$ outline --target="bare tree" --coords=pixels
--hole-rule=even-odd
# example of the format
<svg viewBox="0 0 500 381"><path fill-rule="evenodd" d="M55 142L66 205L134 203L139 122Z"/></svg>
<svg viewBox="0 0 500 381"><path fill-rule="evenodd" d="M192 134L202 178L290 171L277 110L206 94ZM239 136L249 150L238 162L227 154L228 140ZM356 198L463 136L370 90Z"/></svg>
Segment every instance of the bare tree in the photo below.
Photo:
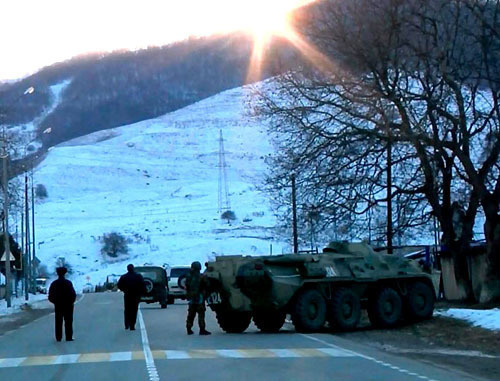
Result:
<svg viewBox="0 0 500 381"><path fill-rule="evenodd" d="M498 250L500 239L499 203L500 199L499 159L500 145L498 95L499 70L491 65L498 57L497 12L499 1L369 0L355 0L347 2L330 1L313 10L299 24L312 43L334 61L333 70L317 70L314 66L282 76L270 93L262 92L257 111L270 119L280 147L269 182L278 194L285 189L287 172L300 172L302 192L322 208L330 225L348 216L358 215L366 220L367 210L379 208L384 201L388 152L392 152L394 178L390 196L397 200L396 215L403 217L395 227L404 231L423 225L434 215L438 220L442 231L445 271L451 280L447 292L451 298L473 297L484 302L498 296ZM478 213L484 214L488 252L469 269L466 256Z"/></svg>

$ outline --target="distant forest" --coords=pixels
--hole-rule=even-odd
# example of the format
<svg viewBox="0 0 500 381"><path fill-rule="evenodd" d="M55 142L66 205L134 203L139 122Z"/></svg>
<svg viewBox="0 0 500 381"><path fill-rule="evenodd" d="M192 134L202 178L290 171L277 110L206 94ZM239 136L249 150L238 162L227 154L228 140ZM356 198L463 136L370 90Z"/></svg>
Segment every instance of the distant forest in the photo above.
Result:
<svg viewBox="0 0 500 381"><path fill-rule="evenodd" d="M35 74L17 82L0 86L0 124L15 125L30 122L47 110L53 101L50 87L65 80L71 80L71 84L65 89L58 107L42 119L37 120L37 128L46 148L64 141L96 131L133 123L165 114L225 90L245 84L253 45L252 39L243 33L199 38L194 38L162 47L157 47L134 51L124 51L79 57L44 68ZM268 49L269 53L262 67L262 79L282 73L298 63L298 54L282 40L275 39ZM29 86L35 86L35 93L17 100ZM50 134L41 134L48 126L53 130Z"/></svg>

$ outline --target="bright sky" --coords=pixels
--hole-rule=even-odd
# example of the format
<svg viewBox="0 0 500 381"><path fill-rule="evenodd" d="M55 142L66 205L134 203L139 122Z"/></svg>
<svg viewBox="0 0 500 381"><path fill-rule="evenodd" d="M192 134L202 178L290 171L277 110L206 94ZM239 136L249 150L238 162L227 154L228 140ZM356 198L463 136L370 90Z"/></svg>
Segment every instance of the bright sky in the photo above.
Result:
<svg viewBox="0 0 500 381"><path fill-rule="evenodd" d="M197 36L243 29L259 33L268 33L275 27L279 30L284 21L286 12L312 0L0 0L0 47L1 51L0 72L0 80L19 78L50 64L68 59L81 53L109 51L119 49L135 49L149 46L162 45L191 36Z"/></svg>

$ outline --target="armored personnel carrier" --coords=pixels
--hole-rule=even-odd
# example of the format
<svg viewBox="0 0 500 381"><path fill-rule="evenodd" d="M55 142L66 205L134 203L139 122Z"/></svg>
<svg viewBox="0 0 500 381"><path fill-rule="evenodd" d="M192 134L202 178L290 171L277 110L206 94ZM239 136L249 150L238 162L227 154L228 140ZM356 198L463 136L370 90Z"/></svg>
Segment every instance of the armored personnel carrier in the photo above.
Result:
<svg viewBox="0 0 500 381"><path fill-rule="evenodd" d="M436 293L432 275L422 269L416 261L395 256L375 253L371 247L362 243L333 242L320 254L293 254L273 256L226 256L216 257L215 261L207 262L205 274L208 280L210 290L207 302L216 315L220 327L227 333L240 333L247 329L252 319L257 327L263 332L277 332L283 326L286 314L290 314L296 330L300 332L312 332L320 330L326 323L338 330L352 330L358 325L362 309L367 309L369 319L374 326L388 328L396 325L403 319L415 321L430 318L433 313Z"/></svg>

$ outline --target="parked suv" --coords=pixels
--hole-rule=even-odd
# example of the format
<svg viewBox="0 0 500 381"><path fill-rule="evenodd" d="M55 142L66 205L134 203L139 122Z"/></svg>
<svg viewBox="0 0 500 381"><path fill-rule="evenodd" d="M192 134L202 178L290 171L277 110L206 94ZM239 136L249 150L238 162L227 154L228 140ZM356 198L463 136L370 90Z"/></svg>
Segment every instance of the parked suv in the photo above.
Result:
<svg viewBox="0 0 500 381"><path fill-rule="evenodd" d="M170 292L168 300L169 305L175 303L175 299L186 299L186 276L190 270L190 266L174 266L170 268L169 279L168 284Z"/></svg>
<svg viewBox="0 0 500 381"><path fill-rule="evenodd" d="M141 266L139 267L134 267L135 271L143 276L146 288L146 293L142 295L140 301L148 303L154 303L159 302L162 308L166 308L169 295L169 293L166 270L159 266Z"/></svg>

